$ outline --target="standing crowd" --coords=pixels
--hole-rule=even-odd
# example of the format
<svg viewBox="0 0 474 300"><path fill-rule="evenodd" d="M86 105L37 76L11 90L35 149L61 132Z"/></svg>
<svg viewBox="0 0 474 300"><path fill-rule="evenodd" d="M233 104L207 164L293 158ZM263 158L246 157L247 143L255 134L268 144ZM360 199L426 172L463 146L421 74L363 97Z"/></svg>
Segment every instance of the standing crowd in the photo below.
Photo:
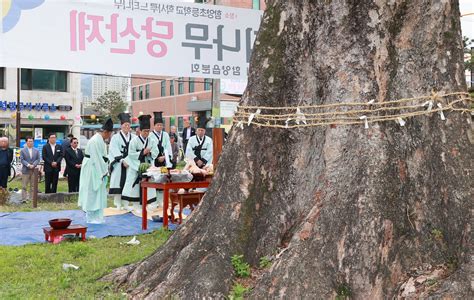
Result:
<svg viewBox="0 0 474 300"><path fill-rule="evenodd" d="M130 114L122 113L118 115L121 125L121 129L113 135L113 123L111 119L107 120L102 127L88 142L84 152L78 147L78 139L71 135L64 139L60 146L56 141L56 134L50 132L47 144L43 147L40 159L40 151L34 147L34 141L32 137L27 137L25 146L20 150L20 159L22 166L22 197L24 201L32 198L34 170L39 166L41 158L44 161L45 193L56 193L63 158L66 165L63 175L67 178L69 192L79 192L79 198L78 203L86 213L87 223L100 223L104 221L103 210L107 205L107 194L113 195L116 209L134 210L141 212L141 199L139 166L144 162L157 167L175 168L178 161L180 147L184 148L184 155L201 169L212 163L212 139L204 134L207 121L205 114L199 114L197 118L197 129L191 127L189 121L185 120L181 142L176 130L176 126L172 126L169 133L163 130L164 124L162 112L155 112L151 123L152 115L140 115L139 120L139 128L134 134L131 130ZM6 188L11 164L13 157L13 150L8 148L8 138L0 138L0 186ZM162 194L154 189L148 189L148 202L153 209L162 203ZM109 146L106 145L106 140L110 140ZM107 193L107 183L110 187Z"/></svg>
<svg viewBox="0 0 474 300"><path fill-rule="evenodd" d="M107 205L107 194L112 195L117 209L135 210L137 214L141 212L140 165L146 163L158 167L175 168L179 149L176 143L177 136L175 127L169 134L163 130L164 122L161 112L155 112L153 118L153 127L151 122L152 116L142 114L139 118L139 129L134 135L130 128L130 114L122 113L118 116L121 123L121 130L112 137L113 123L110 118L104 124L101 131L97 133L91 138L86 147L80 175L79 194L79 204L86 213L86 219L88 223L100 224L104 222L104 210ZM186 145L185 156L196 163L198 167L203 168L212 162L212 138L205 136L205 126L208 119L202 113L197 117L198 127L195 131L187 121L183 133L183 144ZM147 189L147 199L151 209L155 208L163 202L162 193L153 189ZM108 152L105 142L109 138L110 142ZM107 185L110 176L109 192L107 193Z"/></svg>

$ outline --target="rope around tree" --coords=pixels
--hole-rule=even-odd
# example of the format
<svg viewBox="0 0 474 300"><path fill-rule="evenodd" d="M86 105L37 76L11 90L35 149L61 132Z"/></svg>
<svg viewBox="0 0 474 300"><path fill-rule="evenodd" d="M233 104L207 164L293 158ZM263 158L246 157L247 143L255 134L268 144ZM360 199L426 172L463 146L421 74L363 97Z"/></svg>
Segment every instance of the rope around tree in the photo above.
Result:
<svg viewBox="0 0 474 300"><path fill-rule="evenodd" d="M438 113L441 119L446 120L444 112L454 112L474 114L474 99L465 92L457 92L441 94L432 91L432 95L381 102L370 101L365 103L359 102L347 102L319 105L308 105L293 107L239 106L232 122L242 129L245 123L248 127L252 124L261 127L288 128L308 127L334 125L354 125L363 124L367 129L370 123L390 121L395 121L401 126L405 126L405 119L417 116L429 115L433 113ZM466 121L471 122L470 114Z"/></svg>

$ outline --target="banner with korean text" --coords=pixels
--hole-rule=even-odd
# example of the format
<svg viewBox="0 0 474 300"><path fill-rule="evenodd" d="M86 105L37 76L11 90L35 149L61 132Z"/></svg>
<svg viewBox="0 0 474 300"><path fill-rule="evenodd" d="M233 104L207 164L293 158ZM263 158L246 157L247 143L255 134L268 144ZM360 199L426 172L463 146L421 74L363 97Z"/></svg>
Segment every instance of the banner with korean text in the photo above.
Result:
<svg viewBox="0 0 474 300"><path fill-rule="evenodd" d="M0 0L0 13L2 20L0 27L0 66L98 73L164 75L170 76L245 79L247 75L249 60L263 11L229 7L177 2L163 2L156 0Z"/></svg>

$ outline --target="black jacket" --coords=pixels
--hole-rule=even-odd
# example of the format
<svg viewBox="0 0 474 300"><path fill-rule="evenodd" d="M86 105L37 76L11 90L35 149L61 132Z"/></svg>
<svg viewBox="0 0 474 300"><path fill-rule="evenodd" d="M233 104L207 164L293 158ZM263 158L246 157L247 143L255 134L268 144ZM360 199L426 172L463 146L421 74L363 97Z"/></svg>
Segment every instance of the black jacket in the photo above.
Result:
<svg viewBox="0 0 474 300"><path fill-rule="evenodd" d="M187 128L184 128L182 133L182 137L183 141L189 140L185 138L187 137L186 136ZM195 134L196 136L195 129L196 128L191 127L191 133L190 137L194 136Z"/></svg>
<svg viewBox="0 0 474 300"><path fill-rule="evenodd" d="M44 161L44 171L47 172L53 172L51 171L59 172L61 169L61 161L63 156L62 153L62 149L61 145L57 144L56 145L54 155L52 152L51 145L48 143L42 147L42 158ZM57 163L57 167L53 168L51 164L52 164L53 161Z"/></svg>
<svg viewBox="0 0 474 300"><path fill-rule="evenodd" d="M10 166L13 160L13 149L9 148L7 150L7 155L8 165ZM12 175L11 174L11 169L12 168L8 167L8 176Z"/></svg>
<svg viewBox="0 0 474 300"><path fill-rule="evenodd" d="M83 158L84 158L83 153L81 149L77 148L77 156L73 149L71 147L67 148L64 157L65 157L67 174L70 175L79 175L81 169L79 167L79 169L74 166L77 164L82 164Z"/></svg>

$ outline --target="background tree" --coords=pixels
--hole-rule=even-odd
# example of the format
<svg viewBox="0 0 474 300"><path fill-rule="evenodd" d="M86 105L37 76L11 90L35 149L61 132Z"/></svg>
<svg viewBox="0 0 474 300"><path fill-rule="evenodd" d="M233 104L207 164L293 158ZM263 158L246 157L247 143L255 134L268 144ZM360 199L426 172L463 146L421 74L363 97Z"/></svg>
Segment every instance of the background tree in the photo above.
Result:
<svg viewBox="0 0 474 300"><path fill-rule="evenodd" d="M114 123L118 122L117 114L124 112L126 108L126 104L120 95L120 93L115 91L106 91L102 96L98 97L96 102L93 103L93 108L102 116L108 116L113 119Z"/></svg>
<svg viewBox="0 0 474 300"><path fill-rule="evenodd" d="M350 296L354 299L376 299L413 296L417 292L465 299L473 298L469 277L473 269L470 251L472 192L474 151L469 139L472 129L462 114L446 113L447 121L441 120L439 114L411 118L403 128L393 121L373 124L368 129L358 125L283 129L253 126L232 129L211 186L202 203L189 220L175 232L164 246L142 262L118 269L109 278L127 288L130 297L152 299L170 297L187 299L227 295L237 280L232 263L238 266L239 273L246 273L244 260L250 264L254 275L246 283L252 288L247 295L255 299L278 298L330 298ZM458 1L418 0L377 1L373 0L304 1L269 0L252 56L248 87L239 104L274 107L374 101L380 102L429 94L433 91L466 92ZM272 257L270 267L255 273L262 257Z"/></svg>
<svg viewBox="0 0 474 300"><path fill-rule="evenodd" d="M464 53L470 55L470 59L465 61L465 69L468 70L474 70L474 54L472 49L471 48L473 45L474 47L474 39L471 39L465 36L463 37Z"/></svg>

